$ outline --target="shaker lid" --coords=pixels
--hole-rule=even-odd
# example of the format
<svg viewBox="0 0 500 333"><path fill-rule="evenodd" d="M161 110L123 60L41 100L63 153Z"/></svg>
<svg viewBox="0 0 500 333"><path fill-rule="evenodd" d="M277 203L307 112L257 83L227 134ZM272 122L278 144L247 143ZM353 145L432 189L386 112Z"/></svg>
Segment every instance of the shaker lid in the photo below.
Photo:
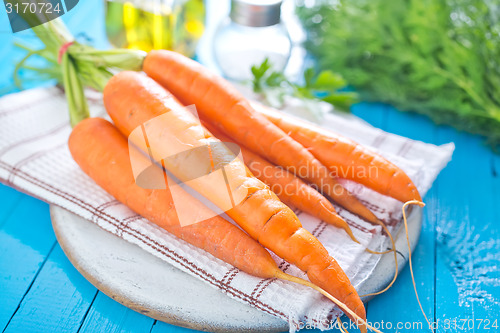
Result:
<svg viewBox="0 0 500 333"><path fill-rule="evenodd" d="M263 27L278 24L280 21L281 8L282 0L231 0L231 8L230 17L233 22L243 25L253 27Z"/></svg>

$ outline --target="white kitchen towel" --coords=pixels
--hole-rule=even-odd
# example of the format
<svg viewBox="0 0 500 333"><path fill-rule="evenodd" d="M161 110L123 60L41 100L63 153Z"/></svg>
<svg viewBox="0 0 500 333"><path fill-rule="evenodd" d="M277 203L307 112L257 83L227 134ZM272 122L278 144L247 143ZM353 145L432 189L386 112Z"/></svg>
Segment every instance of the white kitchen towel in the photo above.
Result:
<svg viewBox="0 0 500 333"><path fill-rule="evenodd" d="M169 234L131 211L100 188L85 174L71 158L66 142L71 131L68 118L67 106L63 92L56 87L35 89L5 96L0 99L0 181L49 203L60 206L95 223L104 229L140 247L176 267L202 280L232 297L289 322L291 332L306 325L324 329L331 326L339 312L329 301L318 293L305 287L273 279L264 280L250 276ZM353 116L329 114L322 125L374 149L404 169L416 184L422 195L429 189L437 175L450 159L454 148L453 144L437 146L411 140L376 129ZM367 223L346 211L339 208L339 213L347 220L362 245L356 244L342 231L304 213L296 212L305 228L318 238L346 272L354 285L358 286L368 277L379 260L379 256L367 253L363 248L385 249L387 239L380 235L380 228ZM396 228L401 219L401 203L372 191L347 181L345 186L354 191L380 219ZM99 93L88 94L92 116L106 116ZM274 256L280 268L290 274L305 277L303 273L295 267Z"/></svg>

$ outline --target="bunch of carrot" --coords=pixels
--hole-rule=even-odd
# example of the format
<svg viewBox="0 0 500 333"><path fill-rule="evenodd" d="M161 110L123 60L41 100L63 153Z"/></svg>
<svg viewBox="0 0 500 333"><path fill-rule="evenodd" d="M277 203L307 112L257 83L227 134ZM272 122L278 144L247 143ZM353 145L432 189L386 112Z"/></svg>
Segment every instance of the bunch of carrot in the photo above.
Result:
<svg viewBox="0 0 500 333"><path fill-rule="evenodd" d="M136 212L175 235L250 274L264 278L274 277L307 285L319 291L338 305L365 332L372 327L367 324L364 305L347 277L336 261L316 238L302 227L296 215L287 205L298 208L344 230L352 239L356 240L347 223L337 214L333 205L322 193L338 204L372 223L381 223L374 214L342 186L328 169L334 167L351 167L366 168L374 165L379 168L379 177L372 179L351 179L381 193L403 201L414 199L420 201L420 197L414 185L404 172L378 155L345 138L259 107L255 108L227 82L209 72L196 62L170 51L152 51L144 58L143 69L147 76L134 72L121 72L110 79L104 89L104 103L114 125L102 119L92 118L82 121L74 128L69 141L69 148L75 160L87 174L109 193ZM244 231L218 216L213 217L196 224L181 227L172 196L168 189L169 177L163 171L168 171L181 180L190 180L190 186L221 208L226 208L223 198L227 190L245 195L226 212ZM154 189L142 188L136 184L130 163L130 153L135 149L141 150L157 163L158 172L162 173L165 186ZM194 157L198 171L208 174L221 165L225 166L226 188L222 189L207 178L194 179L189 163ZM265 247L306 272L310 282L288 275L278 269ZM194 153L171 159L164 157L183 148L207 147L208 154ZM219 140L234 141L240 145L246 165L226 147L217 144ZM181 192L182 201L194 207L203 205L187 193ZM185 108L183 104L194 104L207 130L194 115ZM129 152L127 137L136 146ZM137 130L144 135L142 139L133 133ZM274 194L273 189L289 189ZM297 170L308 170L304 175Z"/></svg>
<svg viewBox="0 0 500 333"><path fill-rule="evenodd" d="M289 206L293 206L344 230L356 242L349 225L336 212L330 200L368 221L384 226L370 210L340 184L339 177L344 176L378 192L401 201L421 202L418 191L407 175L395 165L369 150L346 138L250 103L227 82L206 70L199 64L181 55L167 51L153 51L148 54L139 51L121 50L100 51L75 41L62 22L58 19L36 26L33 30L46 48L39 50L26 49L30 52L16 67L16 72L24 67L58 80L65 87L73 130L68 143L72 156L82 169L105 190L133 210L176 236L249 274L264 278L278 278L306 285L320 292L340 307L365 332L369 329L379 332L366 323L365 308L356 291L336 261L316 238L304 228ZM189 180L190 186L225 211L242 229L215 215L199 223L183 226L168 185L171 181L165 170L182 180ZM104 91L105 106L114 123L98 118L88 118L88 109L83 92L84 86ZM146 166L151 160L157 163L153 168L164 184L150 189L138 186L131 163L132 154L136 161ZM310 281L287 275L278 268L266 248L303 270ZM227 188L221 189L208 177L194 177L200 174L209 174L223 165ZM207 208L183 190L175 192L182 203L206 212ZM350 168L368 169L376 167L379 171L371 177L356 177L363 172L331 173L336 170ZM241 147L246 165L229 149L220 143L219 139L233 141ZM49 66L41 68L24 66L25 61L32 56L43 57ZM228 210L224 197L228 191L241 196ZM195 105L207 130L183 105ZM195 147L206 148L164 159L169 153ZM114 76L116 70L142 70L147 76L133 72L122 72ZM127 138L136 146L130 148Z"/></svg>

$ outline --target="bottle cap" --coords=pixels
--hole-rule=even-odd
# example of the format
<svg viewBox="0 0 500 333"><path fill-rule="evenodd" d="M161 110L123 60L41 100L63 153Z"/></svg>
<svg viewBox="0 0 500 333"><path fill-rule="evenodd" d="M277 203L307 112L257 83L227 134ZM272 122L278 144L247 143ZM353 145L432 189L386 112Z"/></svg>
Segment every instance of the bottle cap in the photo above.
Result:
<svg viewBox="0 0 500 333"><path fill-rule="evenodd" d="M282 0L231 0L231 6L230 17L232 21L241 25L253 27L264 27L278 24L280 21L281 8Z"/></svg>

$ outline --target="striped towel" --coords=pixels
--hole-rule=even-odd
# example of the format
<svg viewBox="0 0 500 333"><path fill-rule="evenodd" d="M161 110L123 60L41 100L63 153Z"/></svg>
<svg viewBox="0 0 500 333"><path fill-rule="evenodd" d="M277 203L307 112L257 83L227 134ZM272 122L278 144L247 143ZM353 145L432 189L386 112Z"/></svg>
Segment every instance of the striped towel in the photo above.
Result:
<svg viewBox="0 0 500 333"><path fill-rule="evenodd" d="M64 94L57 87L35 89L5 96L0 99L0 181L47 202L64 208L89 220L117 236L137 245L168 263L194 276L234 298L282 319L290 323L290 332L304 326L327 328L339 313L338 309L318 293L305 287L273 279L263 280L246 274L173 236L131 211L105 192L83 173L72 159L67 146L67 140L71 131ZM350 115L329 114L322 125L374 149L406 171L423 195L428 191L437 175L450 159L454 148L453 144L438 146L415 141L381 131ZM339 207L339 213L351 226L356 237L362 244L355 244L344 232L304 213L296 212L305 228L320 240L329 252L339 263L356 287L368 278L380 257L367 253L363 248L380 249L386 246L386 239L380 235L379 227L367 223ZM401 203L364 188L359 192L360 185L346 181L344 185L359 196L379 218L395 228L401 220ZM106 117L100 94L91 91L88 96L92 116ZM305 277L303 273L295 267L275 256L280 268L290 274Z"/></svg>

